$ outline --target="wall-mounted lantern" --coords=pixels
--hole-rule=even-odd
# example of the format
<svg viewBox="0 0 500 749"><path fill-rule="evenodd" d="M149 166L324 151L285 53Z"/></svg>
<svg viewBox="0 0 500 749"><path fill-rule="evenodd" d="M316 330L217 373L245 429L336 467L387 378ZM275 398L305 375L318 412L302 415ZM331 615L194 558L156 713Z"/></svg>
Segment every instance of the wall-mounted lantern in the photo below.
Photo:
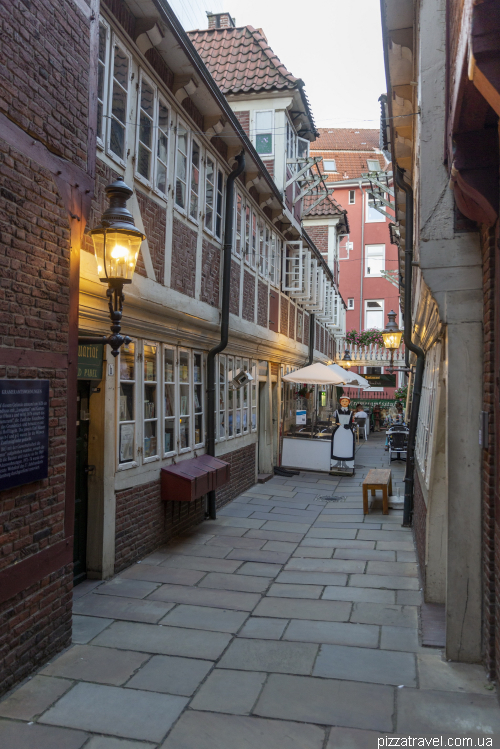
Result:
<svg viewBox="0 0 500 749"><path fill-rule="evenodd" d="M396 314L392 309L388 314L388 322L385 328L382 332L382 336L384 341L384 347L390 351L391 356L389 372L397 371L393 367L394 352L400 348L403 331L399 329L397 323L395 322L396 318Z"/></svg>
<svg viewBox="0 0 500 749"><path fill-rule="evenodd" d="M142 241L147 237L135 227L133 217L125 204L134 191L126 185L121 176L105 188L110 206L103 212L100 224L89 232L92 237L100 282L108 284L107 295L109 299L109 307L112 335L105 337L79 337L79 344L103 343L110 345L112 355L116 357L122 344L130 342L129 337L120 335L122 313L124 297L123 286L131 283Z"/></svg>

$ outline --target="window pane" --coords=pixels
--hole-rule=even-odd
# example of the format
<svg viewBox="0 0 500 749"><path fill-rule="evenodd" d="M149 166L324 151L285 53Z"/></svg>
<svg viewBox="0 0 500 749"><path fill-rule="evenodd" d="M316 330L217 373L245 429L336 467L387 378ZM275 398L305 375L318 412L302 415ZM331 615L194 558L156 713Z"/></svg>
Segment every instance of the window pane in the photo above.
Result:
<svg viewBox="0 0 500 749"><path fill-rule="evenodd" d="M118 411L119 421L129 423L120 423L118 439L119 445L119 460L120 464L134 461L135 449L135 401L135 344L132 342L121 347L119 358L119 372L120 382Z"/></svg>
<svg viewBox="0 0 500 749"><path fill-rule="evenodd" d="M272 111L262 111L256 113L256 130L261 131L268 131L272 130Z"/></svg>
<svg viewBox="0 0 500 749"><path fill-rule="evenodd" d="M193 140L192 148L191 171L191 187L190 210L190 216L194 219L198 219L198 207L199 185L200 150L198 144Z"/></svg>
<svg viewBox="0 0 500 749"><path fill-rule="evenodd" d="M206 176L205 199L205 225L208 230L212 231L213 227L214 197L214 164L211 159L207 159L206 164Z"/></svg>
<svg viewBox="0 0 500 749"><path fill-rule="evenodd" d="M142 80L141 87L141 108L149 117L151 119L153 118L154 104L154 92L152 88L146 81Z"/></svg>
<svg viewBox="0 0 500 749"><path fill-rule="evenodd" d="M157 454L156 421L149 421L144 423L144 459L156 456Z"/></svg>
<svg viewBox="0 0 500 749"><path fill-rule="evenodd" d="M110 147L111 151L121 158L125 157L124 156L124 147L125 133L124 129L116 120L112 119L111 122L110 143Z"/></svg>
<svg viewBox="0 0 500 749"><path fill-rule="evenodd" d="M175 450L175 424L174 419L169 419L165 421L164 438L164 452L168 453Z"/></svg>
<svg viewBox="0 0 500 749"><path fill-rule="evenodd" d="M115 45L114 56L114 68L113 73L114 77L123 88L128 89L128 67L129 61L127 56L123 50L119 47Z"/></svg>
<svg viewBox="0 0 500 749"><path fill-rule="evenodd" d="M184 351L179 353L179 378L180 382L189 382L189 353Z"/></svg>
<svg viewBox="0 0 500 749"><path fill-rule="evenodd" d="M194 354L194 358L193 379L194 383L202 383L202 354Z"/></svg>
<svg viewBox="0 0 500 749"><path fill-rule="evenodd" d="M189 385L180 385L180 416L189 416Z"/></svg>
<svg viewBox="0 0 500 749"><path fill-rule="evenodd" d="M166 384L165 387L165 417L175 417L175 384Z"/></svg>
<svg viewBox="0 0 500 749"><path fill-rule="evenodd" d="M151 147L152 129L152 120L149 119L147 115L141 112L140 119L139 135L140 141L144 144L149 148Z"/></svg>
<svg viewBox="0 0 500 749"><path fill-rule="evenodd" d="M194 438L195 444L201 444L203 441L203 417L200 413L200 415L195 415L194 420L195 436Z"/></svg>
<svg viewBox="0 0 500 749"><path fill-rule="evenodd" d="M130 421L134 420L134 383L120 383L120 404L119 421Z"/></svg>
<svg viewBox="0 0 500 749"><path fill-rule="evenodd" d="M142 145L144 144L139 144L138 155L138 162L137 169L138 173L147 179L149 179L150 169L150 159L151 155L149 151Z"/></svg>
<svg viewBox="0 0 500 749"><path fill-rule="evenodd" d="M123 345L120 350L120 380L135 380L135 375L134 358L135 346L133 342Z"/></svg>
<svg viewBox="0 0 500 749"><path fill-rule="evenodd" d="M185 417L180 419L180 449L185 449L190 447L189 430L189 417Z"/></svg>
<svg viewBox="0 0 500 749"><path fill-rule="evenodd" d="M256 150L258 154L272 154L272 133L266 134L256 134Z"/></svg>
<svg viewBox="0 0 500 749"><path fill-rule="evenodd" d="M166 194L166 169L165 165L158 161L157 174L157 189Z"/></svg>
<svg viewBox="0 0 500 749"><path fill-rule="evenodd" d="M223 196L223 174L219 169L217 179L217 194L216 217L216 223L215 232L216 236L220 238L222 235L222 218Z"/></svg>
<svg viewBox="0 0 500 749"><path fill-rule="evenodd" d="M144 376L146 381L152 381L156 382L157 380L156 371L157 373L156 362L156 355L157 347L153 345L145 344L144 347Z"/></svg>

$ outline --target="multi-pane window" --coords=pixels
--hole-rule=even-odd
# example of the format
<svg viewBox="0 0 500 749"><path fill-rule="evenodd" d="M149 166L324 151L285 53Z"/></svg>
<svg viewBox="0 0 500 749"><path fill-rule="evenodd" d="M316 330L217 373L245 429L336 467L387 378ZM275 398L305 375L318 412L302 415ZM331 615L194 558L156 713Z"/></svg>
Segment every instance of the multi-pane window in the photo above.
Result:
<svg viewBox="0 0 500 749"><path fill-rule="evenodd" d="M207 157L206 162L205 185L205 228L211 232L213 231L214 215L214 204L215 182L215 168L213 160Z"/></svg>
<svg viewBox="0 0 500 749"><path fill-rule="evenodd" d="M380 162L376 159L372 160L368 159L367 161L367 165L368 171L381 171Z"/></svg>
<svg viewBox="0 0 500 749"><path fill-rule="evenodd" d="M350 205L356 204L355 203L355 190L350 190L349 193L349 197L348 201Z"/></svg>
<svg viewBox="0 0 500 749"><path fill-rule="evenodd" d="M267 110L265 111L257 111L255 114L255 145L257 154L268 155L273 153L273 110Z"/></svg>
<svg viewBox="0 0 500 749"><path fill-rule="evenodd" d="M241 413L242 399L242 395L241 388L237 388L235 391L236 400L235 407L235 435L239 437L242 433L242 417ZM241 371L241 359L236 357L235 362L235 375Z"/></svg>
<svg viewBox="0 0 500 749"><path fill-rule="evenodd" d="M217 173L216 207L215 228L215 234L217 238L221 239L222 235L222 226L223 204L223 197L224 181L223 172L219 169Z"/></svg>
<svg viewBox="0 0 500 749"><path fill-rule="evenodd" d="M193 353L193 391L194 439L194 447L204 444L203 403L204 392L203 385L203 357L201 353Z"/></svg>
<svg viewBox="0 0 500 749"><path fill-rule="evenodd" d="M348 298L347 303L347 309L349 310L353 310L355 307L354 301L355 302L354 298Z"/></svg>
<svg viewBox="0 0 500 749"><path fill-rule="evenodd" d="M236 255L240 256L241 254L244 242L244 210L243 201L241 195L238 193L236 197L236 210L235 233L235 237L234 250Z"/></svg>
<svg viewBox="0 0 500 749"><path fill-rule="evenodd" d="M135 405L136 371L136 361L135 357L136 345L134 341L123 345L120 350L119 361L119 380L118 425L118 458L120 464L129 464L135 461L135 426L136 422Z"/></svg>
<svg viewBox="0 0 500 749"><path fill-rule="evenodd" d="M219 440L225 439L226 435L226 392L227 388L226 377L226 357L222 354L219 358L219 376L218 389L219 393L218 406L218 419L216 419L217 426L217 435Z"/></svg>
<svg viewBox="0 0 500 749"><path fill-rule="evenodd" d="M188 135L186 130L180 123L177 128L177 144L176 167L175 202L179 209L186 210L186 198L188 173L187 169L188 157Z"/></svg>
<svg viewBox="0 0 500 749"><path fill-rule="evenodd" d="M130 67L131 61L127 52L114 39L113 52L113 68L111 86L111 112L109 145L110 151L122 161L124 161L126 153L126 130L128 106L129 87Z"/></svg>
<svg viewBox="0 0 500 749"><path fill-rule="evenodd" d="M169 110L165 103L160 96L158 104L157 148L156 151L156 189L165 195L167 191L168 148L169 116Z"/></svg>
<svg viewBox="0 0 500 749"><path fill-rule="evenodd" d="M245 210L245 260L250 264L251 254L251 210L249 206L250 205L246 205Z"/></svg>
<svg viewBox="0 0 500 749"><path fill-rule="evenodd" d="M243 433L248 433L249 429L249 388L250 390L248 382L242 388L242 421ZM248 373L249 370L249 361L245 358L243 361L243 370Z"/></svg>
<svg viewBox="0 0 500 749"><path fill-rule="evenodd" d="M170 454L176 451L176 404L177 400L176 395L176 349L165 346L164 353L164 455Z"/></svg>
<svg viewBox="0 0 500 749"><path fill-rule="evenodd" d="M190 395L190 385L191 381L190 374L190 369L189 352L185 350L179 350L179 396L180 410L179 433L179 447L181 452L190 448L190 416L191 412Z"/></svg>
<svg viewBox="0 0 500 749"><path fill-rule="evenodd" d="M290 159L296 158L297 142L297 137L293 127L289 120L287 118L286 127L286 134L287 142L286 146L287 154L287 158ZM292 164L288 166L291 168Z"/></svg>
<svg viewBox="0 0 500 749"><path fill-rule="evenodd" d="M140 84L139 107L139 120L138 135L137 158L137 173L149 182L151 178L153 146L154 120L155 114L155 90L142 75Z"/></svg>
<svg viewBox="0 0 500 749"><path fill-rule="evenodd" d="M143 456L144 460L158 456L157 434L158 418L158 365L157 361L158 349L158 344L144 343L143 364L144 362L144 386L143 417L144 421L143 430Z"/></svg>
<svg viewBox="0 0 500 749"><path fill-rule="evenodd" d="M107 113L107 88L108 84L107 75L107 70L109 62L109 27L104 22L100 21L99 26L98 66L97 104L97 139L103 144L105 140L105 117Z"/></svg>
<svg viewBox="0 0 500 749"><path fill-rule="evenodd" d="M375 200L371 194L367 192L367 198L366 196L367 204L366 223L379 222L385 222L385 216L376 209L375 204Z"/></svg>
<svg viewBox="0 0 500 749"><path fill-rule="evenodd" d="M199 197L200 183L200 148L197 142L193 139L192 143L191 158L191 169L190 192L190 206L189 213L192 219L197 220L198 218Z"/></svg>
<svg viewBox="0 0 500 749"><path fill-rule="evenodd" d="M251 257L251 265L254 269L256 267L257 255L258 250L257 243L257 237L258 233L257 224L257 217L255 213L256 212L252 212L252 234Z"/></svg>
<svg viewBox="0 0 500 749"><path fill-rule="evenodd" d="M227 421L227 434L228 438L234 437L235 422L234 413L235 401L234 392L235 392L231 385L232 380L234 376L234 359L232 356L228 356L227 361L227 379L228 383L227 390L227 412L228 416Z"/></svg>
<svg viewBox="0 0 500 749"><path fill-rule="evenodd" d="M297 137L297 158L302 160L306 160L309 156L309 151L310 145L309 141L303 138Z"/></svg>
<svg viewBox="0 0 500 749"><path fill-rule="evenodd" d="M255 431L257 427L257 381L256 362L252 362L252 373L253 379L250 385L251 391L251 430Z"/></svg>
<svg viewBox="0 0 500 749"><path fill-rule="evenodd" d="M256 362L224 355L218 355L218 404L216 406L217 440L228 439L255 431L257 427L257 393ZM251 373L253 380L239 388L234 387L232 383L235 375L242 371Z"/></svg>
<svg viewBox="0 0 500 749"><path fill-rule="evenodd" d="M264 277L267 273L267 251L268 247L266 244L266 231L269 232L267 227L262 220L259 224L259 271Z"/></svg>
<svg viewBox="0 0 500 749"><path fill-rule="evenodd" d="M365 245L365 276L370 277L380 277L385 265L385 245L381 244L375 245Z"/></svg>

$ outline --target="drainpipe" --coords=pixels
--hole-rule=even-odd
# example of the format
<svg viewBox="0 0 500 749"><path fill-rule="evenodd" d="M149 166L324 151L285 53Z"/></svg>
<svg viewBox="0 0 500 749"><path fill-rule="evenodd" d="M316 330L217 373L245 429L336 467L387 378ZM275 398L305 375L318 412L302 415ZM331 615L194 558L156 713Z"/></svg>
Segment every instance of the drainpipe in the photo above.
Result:
<svg viewBox="0 0 500 749"><path fill-rule="evenodd" d="M360 315L359 332L361 332L363 328L363 312L364 308L363 291L364 265L364 242L365 220L365 205L366 195L362 186L362 180L359 180L359 185L361 193L362 207L362 216L361 239L361 262L360 285Z"/></svg>
<svg viewBox="0 0 500 749"><path fill-rule="evenodd" d="M308 365L312 365L314 356L315 332L315 315L310 313L309 326L310 327L309 334L309 356Z"/></svg>
<svg viewBox="0 0 500 749"><path fill-rule="evenodd" d="M403 527L408 527L412 525L414 489L414 462L415 445L420 403L425 361L425 355L423 350L412 342L411 338L412 332L412 276L413 244L413 188L404 181L403 170L397 165L395 175L397 187L405 192L406 198L405 274L404 287L405 291L404 314L404 340L407 351L411 351L416 355L417 359L413 382L413 394L409 430L405 480L405 488L403 522Z"/></svg>
<svg viewBox="0 0 500 749"><path fill-rule="evenodd" d="M215 384L216 380L215 363L215 358L217 354L225 349L228 343L230 294L231 266L233 238L234 206L234 181L245 170L245 153L243 151L236 156L237 166L229 175L226 186L225 223L224 232L221 319L221 336L220 343L210 350L207 357L207 444L206 451L208 455L214 456L215 452L216 422L215 417ZM215 490L208 492L208 518L216 520L216 503Z"/></svg>

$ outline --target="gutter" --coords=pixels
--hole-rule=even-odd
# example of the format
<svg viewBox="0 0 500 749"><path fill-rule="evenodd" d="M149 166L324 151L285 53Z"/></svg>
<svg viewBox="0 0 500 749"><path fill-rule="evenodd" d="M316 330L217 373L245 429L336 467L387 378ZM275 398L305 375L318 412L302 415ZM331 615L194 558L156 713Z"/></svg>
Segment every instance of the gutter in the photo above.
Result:
<svg viewBox="0 0 500 749"><path fill-rule="evenodd" d="M413 382L413 392L408 442L405 478L405 487L403 520L402 527L408 527L412 525L414 498L414 475L415 463L414 454L425 362L425 354L423 349L413 343L411 339L412 329L412 281L413 239L413 188L404 181L403 170L396 165L395 177L397 186L404 191L406 196L405 239L405 273L404 286L405 290L404 309L404 340L407 351L411 351L416 355L417 359Z"/></svg>
<svg viewBox="0 0 500 749"><path fill-rule="evenodd" d="M311 365L313 363L314 355L315 333L315 314L310 314L309 321L309 354L308 365Z"/></svg>
<svg viewBox="0 0 500 749"><path fill-rule="evenodd" d="M215 356L227 347L229 334L229 315L231 270L234 212L234 183L236 179L245 169L245 152L243 151L236 156L237 168L231 172L227 179L226 188L225 222L224 233L221 317L221 341L209 351L207 358L207 430L206 451L208 455L215 456L216 421L215 416L215 384L216 380L215 363ZM208 492L208 518L216 520L216 501L215 490Z"/></svg>

